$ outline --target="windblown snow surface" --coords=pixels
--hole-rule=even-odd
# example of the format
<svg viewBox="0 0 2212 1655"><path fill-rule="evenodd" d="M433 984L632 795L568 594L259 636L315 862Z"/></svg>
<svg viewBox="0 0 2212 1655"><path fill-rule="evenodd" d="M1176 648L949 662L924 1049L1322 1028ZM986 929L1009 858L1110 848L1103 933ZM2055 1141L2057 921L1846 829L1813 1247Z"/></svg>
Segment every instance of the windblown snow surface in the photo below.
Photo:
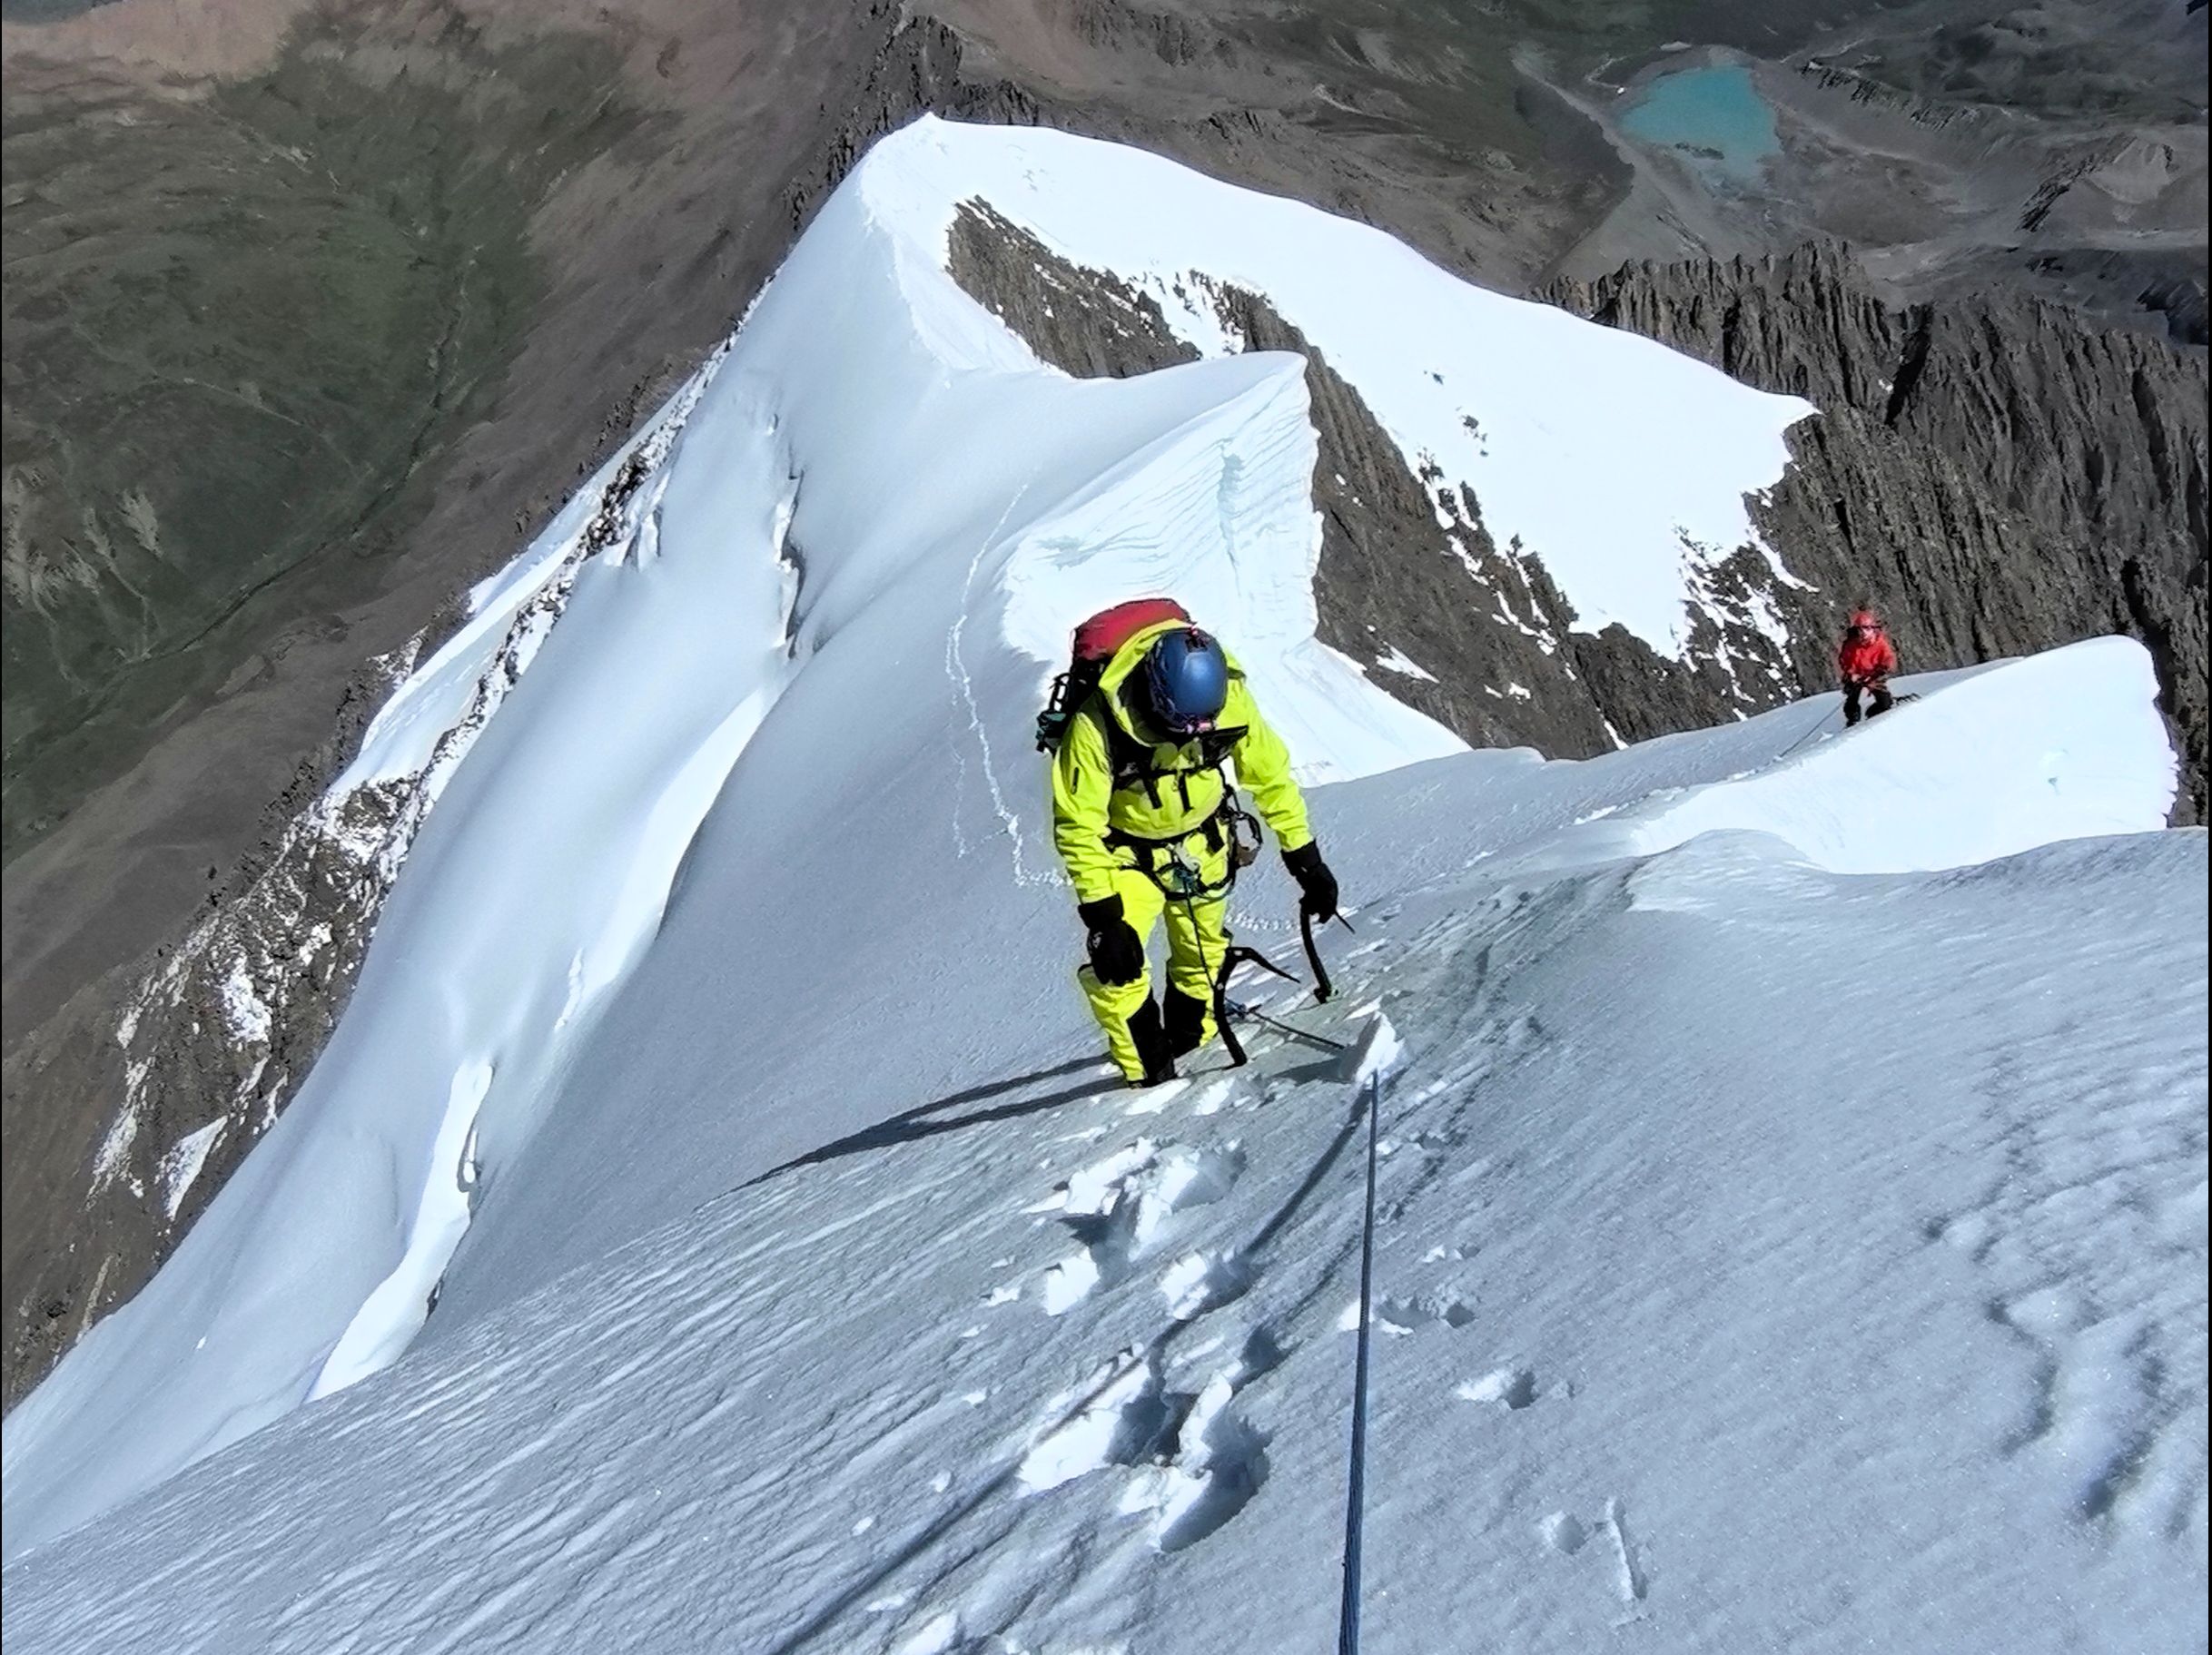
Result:
<svg viewBox="0 0 2212 1655"><path fill-rule="evenodd" d="M380 719L362 763L412 773L479 695L477 663L565 581L566 606L449 779L396 886L344 1023L315 1077L144 1294L99 1328L8 1421L5 1637L30 1650L1267 1651L1326 1647L1335 1625L1360 1217L1359 1088L1343 1054L1258 1023L1251 1066L1133 1095L1110 1081L1071 978L1080 938L1051 855L1028 721L1070 621L1106 599L1170 586L1236 645L1299 756L1358 931L1328 932L1338 1000L1253 980L1238 995L1318 1039L1387 1050L1367 1545L1369 1650L1583 1649L1618 1630L1664 1649L2202 1649L2206 1537L2206 874L2203 834L2161 832L2175 776L2143 652L2110 639L1956 678L1846 738L1832 697L1578 764L1465 751L1313 642L1313 438L1295 359L1246 355L1107 383L1053 375L944 277L933 226L986 182L943 162L979 137L928 122L883 144L828 204L726 354L647 437L650 478L598 551L572 509ZM1753 398L1704 369L1594 330L1628 352L1605 395ZM1237 893L1242 937L1293 965L1290 888L1270 858ZM1121 151L1022 132L989 174L1048 180L1073 154L1103 191ZM1714 446L1684 495L1770 483L1763 456ZM1191 176L1132 156L1122 191Z"/></svg>

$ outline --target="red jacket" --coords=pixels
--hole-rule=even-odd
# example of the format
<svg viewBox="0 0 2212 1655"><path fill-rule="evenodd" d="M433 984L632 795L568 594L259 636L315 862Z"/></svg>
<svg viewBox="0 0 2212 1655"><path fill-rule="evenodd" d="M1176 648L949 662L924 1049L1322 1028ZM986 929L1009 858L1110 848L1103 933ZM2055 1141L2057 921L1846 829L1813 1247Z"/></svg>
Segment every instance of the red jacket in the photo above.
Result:
<svg viewBox="0 0 2212 1655"><path fill-rule="evenodd" d="M1854 629L1846 633L1838 653L1838 669L1844 684L1866 685L1881 680L1899 671L1899 656L1885 633L1878 628L1869 633Z"/></svg>

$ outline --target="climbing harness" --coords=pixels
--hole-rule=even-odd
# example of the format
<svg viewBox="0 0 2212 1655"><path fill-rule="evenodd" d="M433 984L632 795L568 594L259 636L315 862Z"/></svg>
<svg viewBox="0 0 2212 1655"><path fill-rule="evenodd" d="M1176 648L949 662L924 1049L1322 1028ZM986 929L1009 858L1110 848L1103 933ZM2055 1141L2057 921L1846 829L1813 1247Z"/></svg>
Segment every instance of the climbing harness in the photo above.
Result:
<svg viewBox="0 0 2212 1655"><path fill-rule="evenodd" d="M1358 1655L1360 1638L1361 1572L1369 1370L1372 1325L1374 1237L1376 1225L1381 1075L1378 1070L1368 1079L1368 1138L1357 1345L1343 1562L1338 1655Z"/></svg>
<svg viewBox="0 0 2212 1655"><path fill-rule="evenodd" d="M1259 821L1236 803L1235 792L1225 784L1222 805L1205 821L1170 838L1152 839L1109 827L1103 837L1110 848L1128 852L1136 869L1149 876L1169 900L1190 902L1225 897L1232 890L1239 872L1257 861L1260 847ZM1227 852L1223 874L1220 880L1208 881L1200 857L1190 848L1192 839L1203 840L1208 853Z"/></svg>

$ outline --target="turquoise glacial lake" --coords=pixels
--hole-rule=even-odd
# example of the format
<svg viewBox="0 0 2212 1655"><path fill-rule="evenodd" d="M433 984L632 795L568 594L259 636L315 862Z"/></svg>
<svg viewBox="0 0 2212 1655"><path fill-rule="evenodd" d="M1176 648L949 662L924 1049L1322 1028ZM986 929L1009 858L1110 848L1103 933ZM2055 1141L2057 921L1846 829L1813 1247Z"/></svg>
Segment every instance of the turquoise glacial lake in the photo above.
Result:
<svg viewBox="0 0 2212 1655"><path fill-rule="evenodd" d="M1734 64L1720 64L1687 69L1662 76L1648 84L1622 118L1623 130L1645 144L1680 149L1703 171L1737 181L1754 179L1766 161L1780 151L1773 113L1756 88L1747 68Z"/></svg>

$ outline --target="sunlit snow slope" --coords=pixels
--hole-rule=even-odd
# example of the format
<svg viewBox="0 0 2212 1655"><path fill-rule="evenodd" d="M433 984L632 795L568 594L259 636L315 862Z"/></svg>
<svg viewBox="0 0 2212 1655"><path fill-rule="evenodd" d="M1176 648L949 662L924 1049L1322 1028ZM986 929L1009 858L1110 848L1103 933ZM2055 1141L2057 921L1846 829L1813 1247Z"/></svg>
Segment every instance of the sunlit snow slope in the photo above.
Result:
<svg viewBox="0 0 2212 1655"><path fill-rule="evenodd" d="M2162 823L2173 773L2141 652L2099 643L1959 682L1844 742L1812 739L1833 701L1581 766L1469 754L1313 641L1313 435L1295 358L1238 356L1128 380L1076 383L1048 370L943 274L945 224L971 194L1054 239L1053 202L1076 191L1123 229L1238 222L1271 266L1240 270L1352 376L1411 456L1435 435L1377 317L1423 302L1453 317L1451 374L1493 432L1527 412L1526 458L1701 416L1703 429L1604 523L1523 522L1579 547L1585 614L1659 616L1691 533L1728 542L1802 409L1631 339L1460 287L1387 241L1106 145L924 123L883 143L826 207L726 352L647 438L611 522L587 492L378 721L361 763L411 773L483 708L483 670L522 629L527 665L442 783L325 1062L149 1290L91 1336L7 1422L7 1634L44 1647L778 1648L1285 1648L1322 1637L1341 1471L1351 1197L1346 1088L1324 1053L1267 1040L1255 1073L1131 1103L1102 1087L1071 975L1080 939L1048 846L1028 722L1071 621L1109 599L1170 586L1234 644L1312 781L1324 840L1362 910L1346 1001L1386 993L1407 1049L1395 1105L1375 1551L1408 1648L1472 1647L1437 1625L1570 1636L1627 1614L1671 1625L1681 1647L1893 1632L1908 1610L2021 1629L2010 1648L2165 1610L2203 1532L2203 841L2181 835L2040 848ZM1293 959L1286 884L1270 861L1239 892L1247 939ZM2076 1033L2062 1085L2010 1079L2051 1025L2055 980ZM1070 253L1163 281L1185 253L1140 241ZM1995 1318L2048 1259L2074 1296ZM1930 1228L1970 1215L2012 1246L1936 1247ZM2064 1616L2003 1609L2000 1579L2067 1596ZM2137 1366L2128 1385L2059 1377L2116 1349ZM229 1443L235 1448L66 1540L65 1532ZM1994 1182L2039 1166L2063 1218ZM1572 357L1585 420L1545 363ZM1303 267L1334 261L1346 281L1308 295ZM2109 1147L2098 1087L2133 1125Z"/></svg>
<svg viewBox="0 0 2212 1655"><path fill-rule="evenodd" d="M761 1168L924 1095L997 1073L999 1033L1071 1028L1069 904L1041 838L1027 722L1072 619L1109 600L1170 586L1233 644L1310 781L1360 775L1458 749L1452 735L1390 699L1314 639L1314 438L1297 358L1244 355L1124 381L1077 383L1048 369L945 274L947 225L973 196L1055 235L1078 199L1094 234L1078 250L1156 281L1173 261L1206 258L1273 295L1368 392L1414 458L1466 432L1398 352L1410 309L1437 320L1425 355L1493 434L1497 529L1539 531L1546 557L1579 544L1605 579L1575 594L1597 616L1638 605L1681 574L1684 533L1744 538L1743 496L1779 472L1782 428L1805 411L1636 339L1464 286L1378 232L1218 183L1137 152L1060 135L923 122L878 145L825 208L731 346L503 578L478 594L471 624L416 674L370 734L360 775L437 773L442 790L388 904L350 1010L309 1084L144 1295L101 1326L6 1423L7 1545L26 1545L394 1356L417 1333L434 1289L446 1329ZM1634 431L1656 468L1578 527L1559 488L1516 495L1535 465L1621 455ZM689 1039L670 1039L666 1020L680 1003L702 1020Z"/></svg>
<svg viewBox="0 0 2212 1655"><path fill-rule="evenodd" d="M1290 1023L1343 1041L1379 1001L1400 1047L1384 1094L1366 1647L1405 1651L1593 1648L1624 1628L1654 1650L2201 1650L2206 1539L2206 839L2154 831L2173 773L2139 648L2107 640L1953 682L1852 737L1832 737L1834 697L1580 764L1468 754L1320 791L1318 816L1361 904L1358 939L1331 939L1343 997L1326 1010L1264 981L1241 990ZM25 1650L272 1649L1265 1652L1328 1647L1334 1621L1360 1210L1358 1096L1337 1054L1260 1027L1252 1068L1132 1095L1104 1078L1072 1018L993 1024L983 1001L1013 985L986 964L970 974L983 1078L931 1090L879 1039L881 1122L775 1168L508 1304L439 1327L398 1364L9 1566L5 1634ZM665 1039L690 1044L706 994L666 1002ZM710 980L726 939L666 931ZM2018 852L1955 867L1961 844ZM710 828L701 861L741 860Z"/></svg>

